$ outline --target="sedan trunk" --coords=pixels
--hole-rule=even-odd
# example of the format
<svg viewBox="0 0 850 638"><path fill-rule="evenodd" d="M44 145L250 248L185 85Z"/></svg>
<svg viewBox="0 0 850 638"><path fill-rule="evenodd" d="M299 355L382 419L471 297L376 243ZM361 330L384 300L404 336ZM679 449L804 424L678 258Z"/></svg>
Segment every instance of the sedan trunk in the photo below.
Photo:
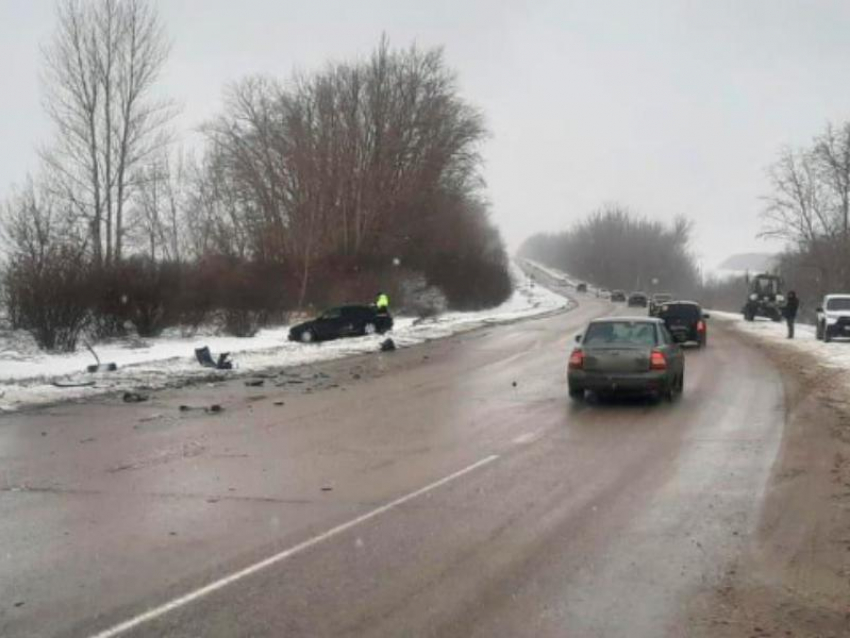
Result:
<svg viewBox="0 0 850 638"><path fill-rule="evenodd" d="M589 372L612 373L629 373L644 372L650 369L650 349L642 347L597 348L585 348L584 369Z"/></svg>

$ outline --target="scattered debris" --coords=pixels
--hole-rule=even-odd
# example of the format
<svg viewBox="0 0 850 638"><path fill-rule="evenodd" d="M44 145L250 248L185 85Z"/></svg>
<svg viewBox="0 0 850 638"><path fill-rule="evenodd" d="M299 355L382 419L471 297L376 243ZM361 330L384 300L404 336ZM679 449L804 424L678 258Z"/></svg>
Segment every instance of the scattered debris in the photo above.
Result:
<svg viewBox="0 0 850 638"><path fill-rule="evenodd" d="M356 373L352 375L352 378L356 380L361 379L361 375Z"/></svg>
<svg viewBox="0 0 850 638"><path fill-rule="evenodd" d="M91 345L87 342L84 342L85 346L91 353L95 359L96 364L87 366L87 372L91 373L104 372L112 372L117 370L117 363L112 363L102 364L98 356Z"/></svg>
<svg viewBox="0 0 850 638"><path fill-rule="evenodd" d="M139 403L147 401L149 397L136 392L127 391L123 395L123 401L126 403Z"/></svg>
<svg viewBox="0 0 850 638"><path fill-rule="evenodd" d="M160 413L156 413L149 416L139 419L139 422L148 422L156 420L163 418L163 414ZM180 406L181 411L185 407L188 409L188 406L184 406Z"/></svg>
<svg viewBox="0 0 850 638"><path fill-rule="evenodd" d="M244 382L245 386L250 387L260 387L264 385L265 381L263 378L257 378L255 379L251 379Z"/></svg>
<svg viewBox="0 0 850 638"><path fill-rule="evenodd" d="M218 413L223 411L223 407L218 404L213 404L207 407L201 407L185 405L179 405L179 411L183 412L187 412L197 410L202 410L208 413Z"/></svg>
<svg viewBox="0 0 850 638"><path fill-rule="evenodd" d="M18 608L24 606L26 602L22 601L18 601L14 603L14 607Z"/></svg>
<svg viewBox="0 0 850 638"><path fill-rule="evenodd" d="M392 338L388 338L382 342L380 346L380 351L383 352L395 351L396 347L395 343Z"/></svg>
<svg viewBox="0 0 850 638"><path fill-rule="evenodd" d="M42 438L43 437L47 436L47 432L46 431L42 431L41 434Z"/></svg>
<svg viewBox="0 0 850 638"><path fill-rule="evenodd" d="M95 385L95 381L70 382L56 381L51 382L53 386L60 388L73 388L90 387Z"/></svg>
<svg viewBox="0 0 850 638"><path fill-rule="evenodd" d="M195 349L196 358L199 364L205 367L209 367L221 370L229 370L233 368L233 363L229 359L231 353L221 353L216 361L214 360L210 351L209 347L205 346L200 348Z"/></svg>
<svg viewBox="0 0 850 638"><path fill-rule="evenodd" d="M281 406L285 405L284 401L275 401L274 404L276 406Z"/></svg>
<svg viewBox="0 0 850 638"><path fill-rule="evenodd" d="M515 381L512 382L512 387L517 387L517 382Z"/></svg>
<svg viewBox="0 0 850 638"><path fill-rule="evenodd" d="M97 439L94 437L88 437L90 438L83 439L79 441L82 444L93 442Z"/></svg>
<svg viewBox="0 0 850 638"><path fill-rule="evenodd" d="M332 491L333 488L329 486L323 486L322 488L321 486L321 491L326 491L324 492L331 491Z"/></svg>

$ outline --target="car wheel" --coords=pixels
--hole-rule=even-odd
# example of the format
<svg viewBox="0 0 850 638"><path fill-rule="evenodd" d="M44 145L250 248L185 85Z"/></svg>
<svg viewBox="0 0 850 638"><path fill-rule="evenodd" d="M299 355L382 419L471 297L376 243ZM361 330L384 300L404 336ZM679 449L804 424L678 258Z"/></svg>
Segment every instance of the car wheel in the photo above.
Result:
<svg viewBox="0 0 850 638"><path fill-rule="evenodd" d="M303 343L309 343L315 340L315 336L311 330L308 329L303 331L300 335L300 341Z"/></svg>
<svg viewBox="0 0 850 638"><path fill-rule="evenodd" d="M707 334L703 334L699 342L699 347L704 349L707 345Z"/></svg>
<svg viewBox="0 0 850 638"><path fill-rule="evenodd" d="M824 336L824 327L822 323L823 322L818 322L816 326L816 332L815 336L817 340L823 340Z"/></svg>
<svg viewBox="0 0 850 638"><path fill-rule="evenodd" d="M823 336L823 340L825 343L829 343L832 339L831 331L830 330L828 326L824 326Z"/></svg>
<svg viewBox="0 0 850 638"><path fill-rule="evenodd" d="M570 398L575 401L580 401L584 399L585 393L585 389L581 388L570 386L568 392Z"/></svg>
<svg viewBox="0 0 850 638"><path fill-rule="evenodd" d="M373 322L369 322L364 325L363 330L363 335L374 335L377 331L376 326Z"/></svg>

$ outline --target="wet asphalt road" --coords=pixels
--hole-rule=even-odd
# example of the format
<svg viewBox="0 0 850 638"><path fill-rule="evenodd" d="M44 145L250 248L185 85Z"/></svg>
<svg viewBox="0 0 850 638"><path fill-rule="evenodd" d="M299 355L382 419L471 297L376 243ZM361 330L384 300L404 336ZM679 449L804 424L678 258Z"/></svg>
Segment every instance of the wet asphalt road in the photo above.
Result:
<svg viewBox="0 0 850 638"><path fill-rule="evenodd" d="M161 392L144 404L126 405L116 398L0 417L0 636L540 636L653 638L688 635L687 603L697 593L718 584L735 563L756 525L768 471L779 447L784 416L782 382L776 369L714 322L708 350L687 353L685 395L674 404L637 401L572 405L566 397L565 365L573 334L590 318L612 312L610 304L587 298L571 313L482 330L414 348L326 364L267 380L262 388L245 388L243 381ZM201 406L222 403L222 414L178 410L179 405Z"/></svg>

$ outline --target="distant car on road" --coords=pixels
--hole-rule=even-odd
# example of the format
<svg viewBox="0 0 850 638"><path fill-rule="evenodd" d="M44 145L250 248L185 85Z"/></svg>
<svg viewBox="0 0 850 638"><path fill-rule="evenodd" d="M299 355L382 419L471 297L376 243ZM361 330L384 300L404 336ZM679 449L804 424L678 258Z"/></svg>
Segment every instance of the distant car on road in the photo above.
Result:
<svg viewBox="0 0 850 638"><path fill-rule="evenodd" d="M645 317L614 317L595 320L589 323L584 333L576 337L577 345L570 355L568 366L568 379L569 397L580 401L588 390L599 394L646 393L667 397L671 400L684 389L684 357L681 349L660 319Z"/></svg>
<svg viewBox="0 0 850 638"><path fill-rule="evenodd" d="M642 292L636 291L630 294L629 296L627 305L630 307L647 307L648 303L648 298L646 294Z"/></svg>
<svg viewBox="0 0 850 638"><path fill-rule="evenodd" d="M650 297L649 306L649 315L654 316L656 315L660 306L673 300L673 295L669 293L655 293Z"/></svg>
<svg viewBox="0 0 850 638"><path fill-rule="evenodd" d="M707 325L706 320L711 316L704 312L698 303L687 301L673 301L661 305L657 312L656 316L663 321L677 343L696 342L700 348L707 346Z"/></svg>
<svg viewBox="0 0 850 638"><path fill-rule="evenodd" d="M585 293L589 290L588 289L587 283L581 282L576 285L576 291L578 292Z"/></svg>
<svg viewBox="0 0 850 638"><path fill-rule="evenodd" d="M816 338L828 342L834 337L850 337L850 294L831 294L825 296L821 304L817 309Z"/></svg>
<svg viewBox="0 0 850 638"><path fill-rule="evenodd" d="M598 289L597 287L596 292L596 297L600 298L609 299L611 298L611 292L607 289Z"/></svg>
<svg viewBox="0 0 850 638"><path fill-rule="evenodd" d="M611 301L616 302L626 302L626 295L625 291L617 289L611 292L611 296L610 297Z"/></svg>
<svg viewBox="0 0 850 638"><path fill-rule="evenodd" d="M292 327L289 332L289 340L307 343L317 341L329 340L343 337L369 335L377 333L381 334L393 328L393 320L389 313L379 311L375 306L359 305L347 305L326 310L317 318L304 322Z"/></svg>

